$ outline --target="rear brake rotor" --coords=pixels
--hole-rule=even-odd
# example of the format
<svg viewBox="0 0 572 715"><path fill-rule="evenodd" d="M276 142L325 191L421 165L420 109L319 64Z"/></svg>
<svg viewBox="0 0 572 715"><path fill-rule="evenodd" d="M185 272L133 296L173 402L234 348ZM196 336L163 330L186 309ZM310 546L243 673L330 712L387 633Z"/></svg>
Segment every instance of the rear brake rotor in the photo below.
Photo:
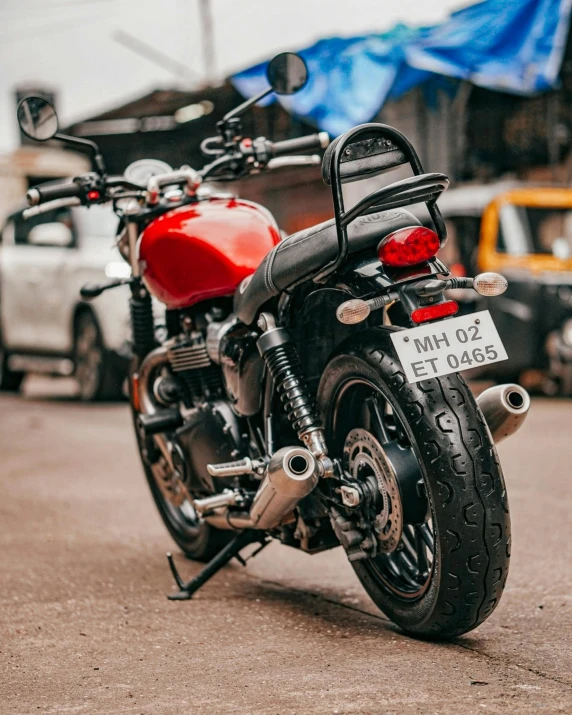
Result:
<svg viewBox="0 0 572 715"><path fill-rule="evenodd" d="M380 550L385 553L393 552L397 547L401 538L403 527L403 512L400 494L396 476L392 466L379 442L367 430L360 428L355 428L347 435L343 451L345 469L357 481L362 481L365 477L373 475L376 480L383 503L381 510L377 515L373 526Z"/></svg>

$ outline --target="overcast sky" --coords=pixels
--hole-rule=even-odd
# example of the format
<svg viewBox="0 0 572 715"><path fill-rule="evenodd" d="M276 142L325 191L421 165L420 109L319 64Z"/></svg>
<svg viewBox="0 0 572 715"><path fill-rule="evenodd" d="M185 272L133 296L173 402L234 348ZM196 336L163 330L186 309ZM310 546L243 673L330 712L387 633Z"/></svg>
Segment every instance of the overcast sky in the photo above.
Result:
<svg viewBox="0 0 572 715"><path fill-rule="evenodd" d="M10 150L18 144L13 95L14 86L25 84L58 90L58 108L64 124L117 105L157 87L176 86L179 82L174 74L139 56L116 41L112 35L119 30L125 31L202 75L203 70L199 0L0 0L0 151ZM470 4L470 0L210 0L213 16L217 70L221 77L271 56L275 51L300 49L325 36L348 35L386 30L399 21L414 25L432 24L445 18L451 10Z"/></svg>

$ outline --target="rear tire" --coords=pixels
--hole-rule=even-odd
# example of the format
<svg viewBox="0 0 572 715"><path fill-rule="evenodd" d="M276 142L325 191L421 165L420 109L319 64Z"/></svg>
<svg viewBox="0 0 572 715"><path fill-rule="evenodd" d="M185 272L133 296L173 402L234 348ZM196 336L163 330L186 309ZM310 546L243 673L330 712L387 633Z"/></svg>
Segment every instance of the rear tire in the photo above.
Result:
<svg viewBox="0 0 572 715"><path fill-rule="evenodd" d="M324 372L319 389L319 401L324 417L326 435L332 456L342 457L347 431L358 424L352 424L347 399L350 384L367 384L390 405L395 424L399 421L419 466L429 507L433 539L431 567L425 586L417 592L402 593L391 585L388 554L351 563L371 598L387 616L410 635L427 638L453 638L474 629L487 618L498 604L507 579L510 550L510 522L505 485L497 455L484 419L471 392L461 376L455 374L414 384L408 383L396 355L387 328L366 331L342 344Z"/></svg>

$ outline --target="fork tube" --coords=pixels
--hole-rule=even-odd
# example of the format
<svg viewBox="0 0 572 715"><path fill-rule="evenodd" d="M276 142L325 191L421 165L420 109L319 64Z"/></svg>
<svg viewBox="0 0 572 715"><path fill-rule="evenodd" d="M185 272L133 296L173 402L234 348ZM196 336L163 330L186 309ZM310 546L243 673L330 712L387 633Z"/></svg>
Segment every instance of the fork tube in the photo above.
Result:
<svg viewBox="0 0 572 715"><path fill-rule="evenodd" d="M129 246L129 258L133 277L139 277L140 275L139 263L136 249L138 237L138 227L136 223L132 221L127 223L127 230Z"/></svg>

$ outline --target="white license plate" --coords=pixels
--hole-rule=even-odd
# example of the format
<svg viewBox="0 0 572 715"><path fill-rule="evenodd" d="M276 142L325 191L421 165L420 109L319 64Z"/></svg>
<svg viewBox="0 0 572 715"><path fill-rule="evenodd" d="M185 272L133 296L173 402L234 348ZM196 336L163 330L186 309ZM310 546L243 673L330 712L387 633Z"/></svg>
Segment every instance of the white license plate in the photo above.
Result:
<svg viewBox="0 0 572 715"><path fill-rule="evenodd" d="M412 383L509 359L489 311L485 310L465 316L444 320L440 322L405 330L393 332L391 338L406 375L408 382Z"/></svg>

